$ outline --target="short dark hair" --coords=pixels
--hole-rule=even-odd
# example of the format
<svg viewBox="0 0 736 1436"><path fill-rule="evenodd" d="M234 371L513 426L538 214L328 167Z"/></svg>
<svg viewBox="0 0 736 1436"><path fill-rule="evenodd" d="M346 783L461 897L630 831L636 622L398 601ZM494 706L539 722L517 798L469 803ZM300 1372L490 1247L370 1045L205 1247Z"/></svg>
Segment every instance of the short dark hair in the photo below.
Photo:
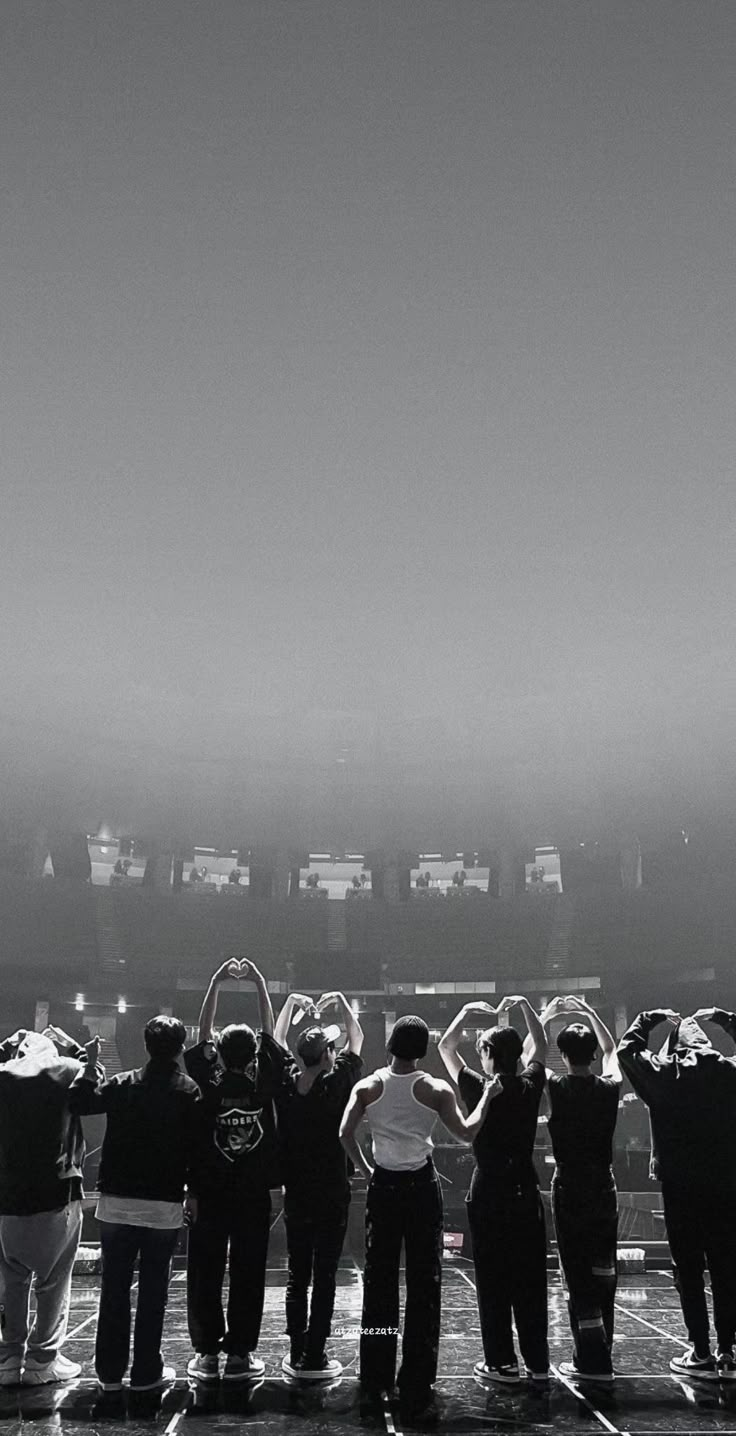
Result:
<svg viewBox="0 0 736 1436"><path fill-rule="evenodd" d="M303 1055L302 1058L305 1068L318 1067L326 1051L335 1050L335 1043L330 1041L323 1049L319 1056L316 1057L312 1056L310 1060L309 1056Z"/></svg>
<svg viewBox="0 0 736 1436"><path fill-rule="evenodd" d="M574 1023L566 1026L557 1036L556 1044L561 1054L566 1057L574 1065L586 1065L592 1062L598 1049L598 1041L596 1035L586 1024Z"/></svg>
<svg viewBox="0 0 736 1436"><path fill-rule="evenodd" d="M256 1054L257 1047L255 1031L246 1024L230 1024L220 1033L217 1042L219 1054L226 1069L245 1069L253 1060Z"/></svg>
<svg viewBox="0 0 736 1436"><path fill-rule="evenodd" d="M304 1031L299 1038L296 1045L297 1054L306 1067L314 1067L319 1065L325 1052L335 1048L335 1041L321 1027L313 1026Z"/></svg>
<svg viewBox="0 0 736 1436"><path fill-rule="evenodd" d="M181 1054L186 1042L186 1027L178 1018L165 1015L157 1015L146 1024L144 1031L144 1043L150 1057L173 1061Z"/></svg>
<svg viewBox="0 0 736 1436"><path fill-rule="evenodd" d="M515 1028L510 1026L497 1026L485 1030L479 1035L476 1046L479 1053L485 1052L493 1058L495 1071L501 1074L510 1075L515 1074L518 1061L522 1055L523 1047L521 1036Z"/></svg>
<svg viewBox="0 0 736 1436"><path fill-rule="evenodd" d="M429 1043L429 1029L424 1020L415 1015L406 1015L398 1019L393 1028L388 1043L388 1051L399 1060L419 1060L426 1055Z"/></svg>

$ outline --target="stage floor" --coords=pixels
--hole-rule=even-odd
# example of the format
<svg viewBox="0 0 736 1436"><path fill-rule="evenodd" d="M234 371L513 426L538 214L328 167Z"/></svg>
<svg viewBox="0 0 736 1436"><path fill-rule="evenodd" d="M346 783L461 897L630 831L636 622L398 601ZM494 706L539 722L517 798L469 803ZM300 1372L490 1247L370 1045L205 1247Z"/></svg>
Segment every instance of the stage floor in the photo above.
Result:
<svg viewBox="0 0 736 1436"><path fill-rule="evenodd" d="M672 1277L662 1272L623 1277L619 1285L615 1363L620 1375L613 1389L579 1389L557 1377L546 1391L485 1387L472 1378L473 1363L481 1357L472 1264L463 1260L446 1264L444 1275L443 1327L435 1429L459 1436L484 1430L513 1433L619 1433L640 1436L650 1433L736 1433L736 1385L679 1380L668 1372L668 1360L687 1346ZM174 1272L164 1346L166 1360L177 1368L178 1382L162 1395L99 1396L94 1380L93 1365L97 1280L90 1277L75 1279L66 1355L83 1363L83 1376L69 1387L0 1389L0 1436L17 1436L32 1423L35 1436L68 1436L99 1431L114 1436L135 1436L139 1430L162 1436L227 1436L248 1427L252 1433L319 1435L326 1430L349 1433L371 1430L390 1436L403 1430L398 1407L387 1403L382 1412L361 1415L356 1375L358 1342L353 1336L332 1339L331 1350L344 1364L344 1378L329 1387L286 1385L279 1366L288 1345L283 1334L284 1269L271 1267L260 1353L266 1362L266 1379L254 1388L236 1384L192 1388L186 1378L186 1364L191 1354L186 1329L184 1272ZM360 1324L361 1284L358 1267L346 1257L341 1267L334 1325L352 1328ZM558 1277L550 1276L550 1328L552 1363L570 1359L570 1344L564 1300Z"/></svg>

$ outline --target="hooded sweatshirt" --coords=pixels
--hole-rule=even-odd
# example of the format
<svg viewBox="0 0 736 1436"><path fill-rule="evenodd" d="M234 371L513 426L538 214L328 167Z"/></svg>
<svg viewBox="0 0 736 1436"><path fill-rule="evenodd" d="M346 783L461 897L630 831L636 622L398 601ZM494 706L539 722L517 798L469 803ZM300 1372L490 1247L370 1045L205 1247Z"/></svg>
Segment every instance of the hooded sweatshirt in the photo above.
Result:
<svg viewBox="0 0 736 1436"><path fill-rule="evenodd" d="M662 1010L640 1013L623 1036L618 1049L619 1061L635 1092L648 1106L660 1180L665 1185L691 1189L727 1188L736 1192L736 1058L724 1056L715 1049L694 1018L685 1018L670 1034L663 1048L656 1054L647 1048L650 1032L664 1019ZM736 1015L716 1008L714 1020L736 1040Z"/></svg>
<svg viewBox="0 0 736 1436"><path fill-rule="evenodd" d="M28 1215L61 1209L82 1196L82 1175L85 1151L81 1121L69 1111L69 1089L84 1065L74 1058L60 1056L51 1040L35 1033L28 1033L14 1055L0 1063L0 1215ZM7 1049L0 1048L0 1057L7 1056Z"/></svg>

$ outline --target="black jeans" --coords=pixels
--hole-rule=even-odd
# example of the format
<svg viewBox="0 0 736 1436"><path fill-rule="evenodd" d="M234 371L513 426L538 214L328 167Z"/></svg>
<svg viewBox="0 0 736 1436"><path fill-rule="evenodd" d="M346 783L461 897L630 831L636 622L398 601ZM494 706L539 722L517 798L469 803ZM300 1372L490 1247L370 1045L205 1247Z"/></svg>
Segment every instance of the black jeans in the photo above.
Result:
<svg viewBox="0 0 736 1436"><path fill-rule="evenodd" d="M484 1357L487 1365L495 1368L516 1363L511 1316L515 1321L522 1356L529 1370L540 1373L548 1370L546 1251L546 1236L543 1206L537 1184L526 1181L518 1185L506 1180L497 1182L483 1177L475 1171L467 1201Z"/></svg>
<svg viewBox="0 0 736 1436"><path fill-rule="evenodd" d="M102 1277L95 1352L96 1371L101 1382L122 1382L129 1360L131 1316L131 1290L135 1261L139 1259L139 1276L134 1335L131 1383L144 1385L159 1379L163 1368L161 1341L169 1284L171 1260L179 1234L178 1230L164 1230L102 1221L100 1225L102 1260Z"/></svg>
<svg viewBox="0 0 736 1436"><path fill-rule="evenodd" d="M705 1266L710 1271L714 1322L719 1349L726 1350L733 1348L736 1337L736 1193L723 1191L717 1187L692 1190L662 1182L662 1192L665 1220L675 1279L687 1331L698 1355L706 1355L710 1344L710 1330L704 1283Z"/></svg>
<svg viewBox="0 0 736 1436"><path fill-rule="evenodd" d="M304 1338L304 1348L308 1355L321 1356L330 1333L335 1300L336 1275L347 1227L349 1197L339 1202L320 1204L313 1199L300 1198L286 1191L284 1210L288 1255L288 1276L286 1292L286 1312L287 1334L293 1339ZM312 1283L311 1306L308 1293Z"/></svg>
<svg viewBox="0 0 736 1436"><path fill-rule="evenodd" d="M197 1221L190 1227L187 1270L187 1300L189 1333L195 1351L205 1354L216 1354L221 1350L239 1356L255 1350L258 1344L263 1313L271 1207L270 1192L266 1189L254 1193L226 1192L217 1196L199 1197ZM229 1288L226 1325L222 1299L226 1266L229 1271Z"/></svg>
<svg viewBox="0 0 736 1436"><path fill-rule="evenodd" d="M612 1353L617 1272L616 1258L618 1223L617 1188L610 1169L575 1168L557 1168L552 1181L552 1206L560 1261L568 1289L568 1309L574 1347L575 1363L581 1372L607 1374L612 1373Z"/></svg>
<svg viewBox="0 0 736 1436"><path fill-rule="evenodd" d="M394 1386L399 1326L399 1273L402 1242L405 1248L406 1295L401 1366L397 1379L402 1394L412 1398L424 1396L436 1380L440 1329L443 1215L441 1188L431 1159L418 1172L391 1171L376 1167L368 1189L366 1208L366 1240L360 1362L361 1383L368 1389L390 1391Z"/></svg>

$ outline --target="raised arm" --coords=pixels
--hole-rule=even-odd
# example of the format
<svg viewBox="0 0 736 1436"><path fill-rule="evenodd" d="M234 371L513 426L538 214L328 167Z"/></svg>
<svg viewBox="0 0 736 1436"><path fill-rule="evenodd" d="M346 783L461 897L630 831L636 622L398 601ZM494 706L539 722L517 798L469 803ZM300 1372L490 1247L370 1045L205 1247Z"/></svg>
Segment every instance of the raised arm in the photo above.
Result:
<svg viewBox="0 0 736 1436"><path fill-rule="evenodd" d="M69 1091L69 1109L76 1115L92 1115L104 1113L108 1110L109 1100L114 1097L118 1089L116 1083L106 1081L106 1073L99 1063L101 1038L95 1034L84 1047L85 1063L71 1084Z"/></svg>
<svg viewBox="0 0 736 1436"><path fill-rule="evenodd" d="M714 1007L697 1009L693 1016L696 1021L706 1021L720 1027L736 1043L736 1014Z"/></svg>
<svg viewBox="0 0 736 1436"><path fill-rule="evenodd" d="M481 1014L489 1018L496 1017L496 1009L486 1002L466 1003L459 1011L439 1041L438 1048L439 1054L452 1080L457 1082L459 1074L465 1064L458 1052L458 1048L463 1039L463 1031L469 1017L472 1013Z"/></svg>
<svg viewBox="0 0 736 1436"><path fill-rule="evenodd" d="M296 993L290 993L282 1006L275 1024L273 1035L275 1041L284 1047L288 1048L288 1035L295 1009L298 1008L314 1017L318 1016L317 1008L310 998L302 994Z"/></svg>
<svg viewBox="0 0 736 1436"><path fill-rule="evenodd" d="M580 1013L588 1018L600 1045L602 1058L602 1075L619 1083L623 1081L623 1077L618 1059L615 1040L595 1009L584 999L574 996L567 999L567 1011L574 1013Z"/></svg>
<svg viewBox="0 0 736 1436"><path fill-rule="evenodd" d="M525 1020L530 1041L529 1055L526 1061L526 1066L531 1062L537 1062L545 1066L547 1053L547 1037L543 1026L538 1015L525 997L519 995L503 997L498 1006L499 1015L518 1005L521 1009Z"/></svg>
<svg viewBox="0 0 736 1436"><path fill-rule="evenodd" d="M370 1086L370 1079L365 1082L360 1082L353 1087L341 1122L339 1134L342 1145L356 1168L360 1170L369 1181L374 1173L358 1142L356 1134L365 1113Z"/></svg>
<svg viewBox="0 0 736 1436"><path fill-rule="evenodd" d="M559 1016L564 1007L566 1000L563 996L557 995L547 1003L539 1016L539 1020L544 1030L548 1047L549 1045L549 1024L552 1019ZM522 1061L525 1067L531 1061L535 1045L532 1034L528 1031L524 1041L522 1052Z"/></svg>
<svg viewBox="0 0 736 1436"><path fill-rule="evenodd" d="M363 1029L346 998L342 992L325 993L317 1002L317 1009L320 1016L325 1009L332 1005L337 1007L345 1023L347 1041L346 1050L355 1055L360 1056L364 1039Z"/></svg>
<svg viewBox="0 0 736 1436"><path fill-rule="evenodd" d="M241 980L249 980L253 982L257 993L259 1012L259 1026L261 1031L273 1037L274 1033L274 1014L265 978L258 968L249 959L241 959L239 965L239 976Z"/></svg>
<svg viewBox="0 0 736 1436"><path fill-rule="evenodd" d="M651 1031L665 1021L677 1026L681 1020L680 1014L668 1009L655 1009L640 1013L633 1021L618 1044L618 1056L621 1068L628 1078L635 1091L646 1101L651 1092L658 1070L658 1059L648 1048L648 1042Z"/></svg>
<svg viewBox="0 0 736 1436"><path fill-rule="evenodd" d="M200 1043L212 1041L220 987L224 981L240 976L240 968L237 958L229 958L214 972L205 992L199 1018L199 1026L198 1039Z"/></svg>
<svg viewBox="0 0 736 1436"><path fill-rule="evenodd" d="M61 1055L70 1057L80 1061L86 1061L86 1051L84 1047L59 1027L51 1025L44 1029L43 1035L52 1041Z"/></svg>
<svg viewBox="0 0 736 1436"><path fill-rule="evenodd" d="M436 1100L431 1103L447 1130L456 1137L466 1142L472 1142L478 1134L485 1120L490 1104L503 1090L501 1080L497 1075L486 1080L483 1092L479 1102L467 1118L463 1116L453 1091L449 1084L440 1079L431 1081L436 1094Z"/></svg>

